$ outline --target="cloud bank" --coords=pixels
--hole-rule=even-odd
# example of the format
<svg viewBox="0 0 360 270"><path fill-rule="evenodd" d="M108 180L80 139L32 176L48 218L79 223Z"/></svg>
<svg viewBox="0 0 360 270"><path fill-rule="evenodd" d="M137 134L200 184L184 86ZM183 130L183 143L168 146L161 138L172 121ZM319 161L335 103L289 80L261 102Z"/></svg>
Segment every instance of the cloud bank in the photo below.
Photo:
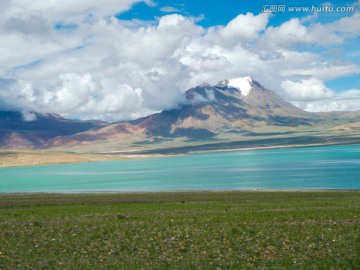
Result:
<svg viewBox="0 0 360 270"><path fill-rule="evenodd" d="M184 91L204 82L216 84L219 80L250 75L294 104L309 111L354 110L360 109L360 90L355 88L336 92L326 86L326 82L360 73L360 67L355 61L360 57L353 47L360 34L360 14L356 13L329 23L321 23L311 18L307 20L291 19L276 27L270 25L271 16L267 13L255 14L241 14L223 26L204 28L197 24L196 19L177 14L167 14L151 22L135 20L125 21L117 19L115 15L129 9L139 0L73 1L5 0L0 11L0 109L57 113L70 117L102 119L112 121L137 118L157 111L176 107L182 100ZM336 49L338 58L329 52ZM145 1L150 7L155 4L151 1ZM25 118L31 120L31 114L25 114ZM168 8L164 12L177 12Z"/></svg>

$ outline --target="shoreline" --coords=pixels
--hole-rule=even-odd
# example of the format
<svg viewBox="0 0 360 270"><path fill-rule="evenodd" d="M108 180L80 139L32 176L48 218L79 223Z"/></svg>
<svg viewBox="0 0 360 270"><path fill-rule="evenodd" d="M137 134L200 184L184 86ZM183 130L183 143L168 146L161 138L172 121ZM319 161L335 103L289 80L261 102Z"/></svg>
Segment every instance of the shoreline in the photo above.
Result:
<svg viewBox="0 0 360 270"><path fill-rule="evenodd" d="M203 150L190 152L187 154L191 154L200 153L198 154L205 153L227 152L242 151L265 150L279 149L296 148L315 147L319 147L324 146L324 147L328 146L355 145L360 145L357 143L351 143L347 144L341 143L327 143L329 144L320 143L318 144L305 144L307 145L299 144L284 145L272 146L255 147L243 148L226 149L212 150Z"/></svg>
<svg viewBox="0 0 360 270"><path fill-rule="evenodd" d="M340 192L338 193L356 192L354 193L360 192L360 189L351 189L345 188L347 189L233 189L225 190L227 189L215 190L181 190L147 191L143 190L139 191L72 191L54 192L50 192L46 191L42 192L37 191L33 192L0 192L0 197L9 196L75 196L86 196L119 195L136 195L140 196L142 195L146 196L157 195L181 194L185 195L220 194L228 194L237 193L241 194L254 193L323 193Z"/></svg>
<svg viewBox="0 0 360 270"><path fill-rule="evenodd" d="M338 143L331 142L327 143L297 144L263 146L248 147L234 148L225 148L202 150L191 150L180 153L176 153L162 154L155 152L164 150L162 149L149 150L155 153L147 153L141 152L137 154L136 152L130 153L116 151L112 152L96 153L81 153L42 151L44 150L0 150L0 168L8 168L34 166L47 166L65 164L85 163L90 162L108 161L132 159L155 158L171 157L175 156L184 155L210 153L230 152L243 151L266 150L278 149L297 148L330 146L351 145L358 145L358 143Z"/></svg>
<svg viewBox="0 0 360 270"><path fill-rule="evenodd" d="M96 154L90 153L83 153L57 152L38 150L0 150L0 168L14 168L18 167L39 166L46 166L66 164L85 163L92 162L107 161L122 160L138 158L150 158L164 156L162 155L115 155L103 153Z"/></svg>

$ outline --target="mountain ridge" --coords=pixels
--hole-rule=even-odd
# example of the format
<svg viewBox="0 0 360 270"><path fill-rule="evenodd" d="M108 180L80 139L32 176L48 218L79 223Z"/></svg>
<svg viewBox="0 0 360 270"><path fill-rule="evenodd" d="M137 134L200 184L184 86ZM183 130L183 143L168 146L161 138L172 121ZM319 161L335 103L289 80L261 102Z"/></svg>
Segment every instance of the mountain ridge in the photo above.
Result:
<svg viewBox="0 0 360 270"><path fill-rule="evenodd" d="M204 143L221 141L226 142L241 141L245 139L270 136L282 136L287 139L292 133L306 132L325 137L328 132L337 136L343 131L348 130L357 132L360 115L355 112L345 113L312 113L304 111L287 102L274 92L268 89L251 77L245 77L221 81L216 85L203 84L188 90L184 93L185 102L174 109L166 110L134 120L109 123L92 121L68 120L59 116L49 115L52 131L45 130L44 134L35 129L39 134L32 132L28 125L24 124L29 129L20 131L7 129L8 140L1 139L4 130L0 128L0 148L16 148L16 144L22 145L22 147L48 149L48 148L75 149L82 151L94 151L120 149L134 151L157 147L168 147L173 144L188 145L199 145ZM46 116L36 114L37 119L35 123ZM55 129L65 123L66 129ZM75 126L74 130L68 130ZM337 127L343 125L343 129Z"/></svg>

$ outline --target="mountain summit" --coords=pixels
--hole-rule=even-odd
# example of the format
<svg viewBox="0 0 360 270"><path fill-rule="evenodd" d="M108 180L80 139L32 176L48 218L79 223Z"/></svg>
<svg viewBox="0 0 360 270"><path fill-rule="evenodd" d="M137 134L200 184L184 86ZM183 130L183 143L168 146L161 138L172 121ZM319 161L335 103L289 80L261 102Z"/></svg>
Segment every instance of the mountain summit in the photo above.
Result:
<svg viewBox="0 0 360 270"><path fill-rule="evenodd" d="M187 115L192 119L187 127L204 127L213 131L217 131L226 129L241 128L246 129L250 125L289 125L293 126L302 125L308 125L307 120L313 115L292 105L270 90L266 88L251 77L244 77L221 81L216 86L202 85L191 89L186 92L186 97L190 104L190 108L182 107L181 110L191 110L191 114ZM183 123L184 119L177 121L178 124ZM195 121L197 119L202 121Z"/></svg>
<svg viewBox="0 0 360 270"><path fill-rule="evenodd" d="M228 80L220 81L217 86L231 87L235 88L239 90L243 96L247 96L252 88L253 86L253 80L251 76L246 76L248 77L244 77L236 78Z"/></svg>

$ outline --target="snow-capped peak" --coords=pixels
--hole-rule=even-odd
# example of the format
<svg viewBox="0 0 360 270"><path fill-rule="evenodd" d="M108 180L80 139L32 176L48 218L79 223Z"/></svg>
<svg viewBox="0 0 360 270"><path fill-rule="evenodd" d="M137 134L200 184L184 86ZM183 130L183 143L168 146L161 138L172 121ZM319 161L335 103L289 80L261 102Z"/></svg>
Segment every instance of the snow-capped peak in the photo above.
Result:
<svg viewBox="0 0 360 270"><path fill-rule="evenodd" d="M236 78L228 80L228 87L232 87L236 88L240 90L242 95L246 97L249 93L252 87L251 84L253 81L253 79L249 76L246 77L244 77Z"/></svg>

